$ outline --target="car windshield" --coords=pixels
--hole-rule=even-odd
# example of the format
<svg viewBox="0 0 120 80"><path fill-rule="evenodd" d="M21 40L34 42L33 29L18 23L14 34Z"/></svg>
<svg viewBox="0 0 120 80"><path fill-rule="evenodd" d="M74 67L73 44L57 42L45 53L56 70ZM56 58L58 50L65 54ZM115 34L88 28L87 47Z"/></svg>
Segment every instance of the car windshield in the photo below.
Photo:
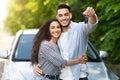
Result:
<svg viewBox="0 0 120 80"><path fill-rule="evenodd" d="M28 34L30 35L26 34L28 35L23 34L25 35L21 35L19 39L18 43L16 47L15 53L13 59L13 61L30 61L31 54L31 50L32 48L34 35L32 34ZM87 53L89 63L90 62L100 62L101 61L99 56L98 56L97 52L89 41L88 42L88 48L86 53Z"/></svg>
<svg viewBox="0 0 120 80"><path fill-rule="evenodd" d="M31 54L31 50L32 48L34 35L29 35L31 34L27 35L29 34L25 35L21 35L21 36L17 45L14 57L14 60L19 61L30 61Z"/></svg>

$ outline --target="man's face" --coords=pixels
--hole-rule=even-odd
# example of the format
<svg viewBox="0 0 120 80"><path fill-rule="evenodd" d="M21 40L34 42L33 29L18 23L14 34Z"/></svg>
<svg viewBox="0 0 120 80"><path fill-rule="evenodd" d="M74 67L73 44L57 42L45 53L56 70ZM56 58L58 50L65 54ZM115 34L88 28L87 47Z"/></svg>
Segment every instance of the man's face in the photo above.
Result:
<svg viewBox="0 0 120 80"><path fill-rule="evenodd" d="M72 15L67 8L62 8L64 9L59 9L58 8L56 17L62 26L63 27L68 27L68 26L70 23L72 16Z"/></svg>

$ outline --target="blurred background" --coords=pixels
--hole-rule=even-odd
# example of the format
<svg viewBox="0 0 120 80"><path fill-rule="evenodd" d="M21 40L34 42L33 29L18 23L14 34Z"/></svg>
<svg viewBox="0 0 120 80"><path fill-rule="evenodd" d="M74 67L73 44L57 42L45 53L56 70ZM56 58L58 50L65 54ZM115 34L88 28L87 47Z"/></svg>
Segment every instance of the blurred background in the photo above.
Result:
<svg viewBox="0 0 120 80"><path fill-rule="evenodd" d="M98 51L101 50L105 50L109 53L109 57L104 59L104 62L105 60L107 66L110 68L120 77L120 13L119 15L120 9L120 0L78 0L36 0L0 0L0 49L5 49L9 50L13 39L16 32L21 29L39 28L42 24L43 23L50 18L55 18L56 12L56 6L61 3L65 3L69 5L73 14L73 16L72 20L77 22L82 21L84 21L84 17L82 14L82 13L88 6L92 6L95 10L97 15L98 15L99 21L98 27L89 35L89 38L94 45ZM1 73L3 69L2 70L3 64L4 66L3 60L0 59L1 65L0 63Z"/></svg>

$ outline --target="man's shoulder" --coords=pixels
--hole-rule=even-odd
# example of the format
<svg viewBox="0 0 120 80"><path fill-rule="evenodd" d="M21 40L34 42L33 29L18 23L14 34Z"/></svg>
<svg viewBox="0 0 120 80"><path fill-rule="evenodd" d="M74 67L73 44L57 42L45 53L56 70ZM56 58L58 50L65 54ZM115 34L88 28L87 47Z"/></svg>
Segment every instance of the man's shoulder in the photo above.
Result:
<svg viewBox="0 0 120 80"><path fill-rule="evenodd" d="M78 22L71 21L71 24L78 24Z"/></svg>
<svg viewBox="0 0 120 80"><path fill-rule="evenodd" d="M83 22L74 22L72 20L70 25L72 28L79 27L79 28L85 25L85 23Z"/></svg>
<svg viewBox="0 0 120 80"><path fill-rule="evenodd" d="M71 25L83 25L85 23L83 22L77 22L71 21Z"/></svg>

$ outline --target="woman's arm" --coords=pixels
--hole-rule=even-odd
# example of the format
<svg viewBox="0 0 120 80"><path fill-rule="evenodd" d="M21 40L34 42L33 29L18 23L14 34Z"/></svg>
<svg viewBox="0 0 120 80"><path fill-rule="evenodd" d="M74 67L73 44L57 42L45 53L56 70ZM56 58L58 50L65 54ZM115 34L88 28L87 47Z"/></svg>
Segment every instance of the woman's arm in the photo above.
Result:
<svg viewBox="0 0 120 80"><path fill-rule="evenodd" d="M76 59L72 60L64 60L61 55L61 54L55 51L54 48L53 48L47 44L43 46L41 46L42 55L45 57L43 58L45 58L55 65L56 66L61 67L62 68L66 66L64 65L71 66L69 65L74 65L80 63L86 63L87 59L88 58L84 55L80 56Z"/></svg>
<svg viewBox="0 0 120 80"><path fill-rule="evenodd" d="M88 58L87 59L87 55L81 55L83 56L79 56L77 59L71 60L67 60L66 65L69 66L77 64L82 63L82 64L87 62Z"/></svg>
<svg viewBox="0 0 120 80"><path fill-rule="evenodd" d="M67 66L75 65L76 64L80 63L79 59L76 59L72 60L67 60L66 65Z"/></svg>

